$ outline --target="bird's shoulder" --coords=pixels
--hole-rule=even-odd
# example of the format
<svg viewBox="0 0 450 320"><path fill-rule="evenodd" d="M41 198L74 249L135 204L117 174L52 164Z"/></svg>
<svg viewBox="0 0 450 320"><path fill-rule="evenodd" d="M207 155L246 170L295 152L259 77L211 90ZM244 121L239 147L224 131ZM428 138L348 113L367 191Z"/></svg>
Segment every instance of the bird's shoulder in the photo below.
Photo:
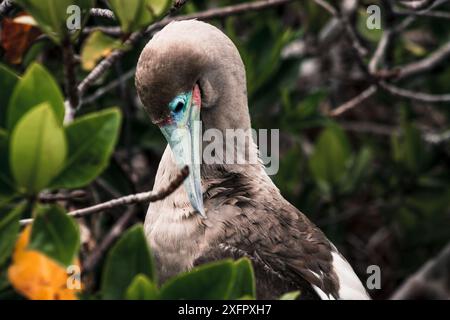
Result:
<svg viewBox="0 0 450 320"><path fill-rule="evenodd" d="M256 181L245 174L234 173L224 177L217 185L211 184L207 192L209 204L217 211L217 215L222 221L220 242L244 251L253 256L257 255L262 262L275 271L281 273L294 281L298 281L300 277L325 292L337 297L339 288L339 282L333 268L333 259L332 252L334 248L327 238L305 215L283 198L279 191L273 184L262 181Z"/></svg>

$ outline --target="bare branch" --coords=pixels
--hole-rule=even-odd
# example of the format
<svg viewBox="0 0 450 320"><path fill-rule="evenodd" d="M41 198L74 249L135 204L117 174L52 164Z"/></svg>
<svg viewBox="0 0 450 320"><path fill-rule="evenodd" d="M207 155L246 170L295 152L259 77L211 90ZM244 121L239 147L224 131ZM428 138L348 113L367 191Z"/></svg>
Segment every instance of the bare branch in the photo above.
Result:
<svg viewBox="0 0 450 320"><path fill-rule="evenodd" d="M336 117L353 108L354 108L367 99L376 93L378 89L376 85L372 85L355 97L330 112L330 116L335 117Z"/></svg>
<svg viewBox="0 0 450 320"><path fill-rule="evenodd" d="M358 59L358 63L362 71L366 73L371 77L375 84L371 86L354 98L335 109L329 114L332 116L338 116L355 107L375 93L379 87L394 95L424 102L448 102L450 98L450 94L437 95L407 90L397 87L382 80L382 75L400 78L423 72L432 68L444 60L450 53L450 45L446 45L439 50L428 57L418 62L390 71L385 70L379 73L377 72L378 66L384 59L387 50L394 34L399 32L398 28L390 29L385 30L383 36L378 45L377 49L369 63L368 67L364 62L365 48L358 45L356 32L346 18L337 16L338 11L327 2L319 0L313 0L323 7L343 23L345 24L347 33L352 41L352 46ZM448 1L449 0L437 0L430 5L425 11L429 10Z"/></svg>
<svg viewBox="0 0 450 320"><path fill-rule="evenodd" d="M450 130L447 130L441 133L426 133L425 136L425 140L430 143L433 144L438 144L446 142L450 140Z"/></svg>
<svg viewBox="0 0 450 320"><path fill-rule="evenodd" d="M228 16L237 15L247 12L252 11L257 11L272 7L277 6L288 3L294 0L264 0L262 1L258 1L238 4L225 7L219 8L210 9L205 11L191 14L178 16L168 20L166 24L173 20L186 20L190 19L207 20L215 18L223 18Z"/></svg>
<svg viewBox="0 0 450 320"><path fill-rule="evenodd" d="M395 33L396 32L400 32L404 30L410 26L416 19L419 15L424 15L436 8L450 1L448 0L436 0L433 2L427 7L422 10L418 11L413 15L411 15L405 19L404 20L403 22L394 28Z"/></svg>
<svg viewBox="0 0 450 320"><path fill-rule="evenodd" d="M63 53L64 71L65 89L68 99L65 103L65 117L64 122L69 123L73 121L74 115L80 103L79 94L77 87L76 80L76 76L75 71L76 63L74 59L74 53L72 44L70 38L64 40L62 47Z"/></svg>
<svg viewBox="0 0 450 320"><path fill-rule="evenodd" d="M322 7L343 24L347 32L347 34L352 44L352 46L357 52L359 57L365 57L368 53L367 49L364 46L359 39L356 31L350 22L349 17L345 14L341 14L338 9L337 9L325 0L314 0L315 3Z"/></svg>
<svg viewBox="0 0 450 320"><path fill-rule="evenodd" d="M106 58L101 61L88 75L78 86L78 90L81 96L83 96L85 92L88 88L90 86L101 76L119 59L125 54L125 50L115 50ZM141 31L132 34L124 43L124 48L131 47L136 43L143 37L144 33L145 32Z"/></svg>
<svg viewBox="0 0 450 320"><path fill-rule="evenodd" d="M74 190L74 191L63 193L58 193L54 194L48 193L43 193L39 195L38 200L43 203L52 203L60 201L67 201L77 199L82 199L86 197L86 192L83 190Z"/></svg>
<svg viewBox="0 0 450 320"><path fill-rule="evenodd" d="M10 0L5 0L0 3L0 17L1 17L5 14L6 14L8 10L12 7L12 1Z"/></svg>
<svg viewBox="0 0 450 320"><path fill-rule="evenodd" d="M378 44L377 48L372 58L369 63L369 70L371 74L375 74L377 71L379 64L384 60L386 53L387 50L389 46L393 36L393 32L389 29L388 29L383 32L383 33L382 37Z"/></svg>
<svg viewBox="0 0 450 320"><path fill-rule="evenodd" d="M433 0L407 0L409 1L403 0L405 1L399 1L401 5L402 5L411 9L416 10L422 9L431 4Z"/></svg>
<svg viewBox="0 0 450 320"><path fill-rule="evenodd" d="M414 100L425 102L434 103L446 102L450 102L450 94L441 94L443 95L435 94L430 94L421 92L413 91L401 88L383 81L380 81L379 84L382 88L393 95Z"/></svg>
<svg viewBox="0 0 450 320"><path fill-rule="evenodd" d="M339 123L345 130L360 133L365 133L369 134L386 136L390 136L398 134L401 130L400 128L392 126L384 125L377 123L362 121L340 121ZM443 143L450 140L450 130L446 130L442 132L433 132L426 128L420 128L423 140L428 143L434 145Z"/></svg>
<svg viewBox="0 0 450 320"><path fill-rule="evenodd" d="M179 173L172 181L169 185L161 189L157 192L152 191L130 195L102 203L86 208L73 211L68 213L68 215L77 218L91 214L103 211L112 209L117 207L131 205L138 203L147 202L155 202L161 200L165 198L176 190L183 182L187 177L189 175L189 171L188 167L184 167ZM20 221L21 226L27 225L33 222L33 219L24 219Z"/></svg>
<svg viewBox="0 0 450 320"><path fill-rule="evenodd" d="M112 10L100 8L94 8L90 9L90 15L92 16L106 18L114 20L116 20L115 14ZM175 0L169 12L169 14L173 14L179 10L186 4L188 0Z"/></svg>
<svg viewBox="0 0 450 320"><path fill-rule="evenodd" d="M163 27L173 21L192 19L207 20L215 18L222 18L227 16L240 14L249 11L256 11L290 2L293 0L264 0L255 2L239 4L221 8L215 8L202 12L185 15L174 17L168 17L149 26L146 30L133 33L124 43L124 47L133 47L145 34L151 34L155 31ZM120 49L115 51L110 55L101 61L79 85L78 89L81 95L84 95L85 91L119 59L124 55L125 51Z"/></svg>
<svg viewBox="0 0 450 320"><path fill-rule="evenodd" d="M435 18L448 19L450 19L450 13L442 11L422 11L402 10L395 10L394 13L398 15L415 16L419 16Z"/></svg>
<svg viewBox="0 0 450 320"><path fill-rule="evenodd" d="M89 27L84 27L82 31L85 34L89 34L96 31L101 31L101 32L111 36L118 37L122 36L123 34L121 28L118 26L87 26Z"/></svg>
<svg viewBox="0 0 450 320"><path fill-rule="evenodd" d="M170 10L170 14L172 14L176 12L182 8L187 2L189 0L174 0L173 3L172 8Z"/></svg>
<svg viewBox="0 0 450 320"><path fill-rule="evenodd" d="M129 208L117 221L112 227L107 234L100 243L93 251L84 261L82 271L86 273L93 271L102 258L104 254L108 249L114 242L122 233L126 228L136 213L135 208Z"/></svg>
<svg viewBox="0 0 450 320"><path fill-rule="evenodd" d="M398 133L399 129L395 127L381 124L372 122L362 121L340 121L339 123L342 128L348 131L352 131L353 132L370 134L384 136L390 136L394 134ZM323 225L320 222L319 225Z"/></svg>
<svg viewBox="0 0 450 320"><path fill-rule="evenodd" d="M409 278L405 282L391 297L392 300L421 299L450 299L450 244L448 244L437 257L428 261L425 265Z"/></svg>
<svg viewBox="0 0 450 320"><path fill-rule="evenodd" d="M90 15L92 16L106 18L114 20L116 19L114 14L112 10L106 9L97 8L93 8L91 9L90 10Z"/></svg>
<svg viewBox="0 0 450 320"><path fill-rule="evenodd" d="M394 69L398 69L397 74L397 78L401 79L415 75L421 73L426 72L432 69L437 66L441 63L445 62L450 56L450 41L439 49L420 61L414 62Z"/></svg>
<svg viewBox="0 0 450 320"><path fill-rule="evenodd" d="M88 104L93 102L118 86L122 83L126 82L127 81L134 76L135 72L135 68L133 68L125 73L117 79L116 79L112 81L106 85L98 89L91 95L82 100L82 104Z"/></svg>
<svg viewBox="0 0 450 320"><path fill-rule="evenodd" d="M325 0L314 0L315 3L323 8L331 14L332 16L337 17L339 14L338 10L335 8L329 3Z"/></svg>

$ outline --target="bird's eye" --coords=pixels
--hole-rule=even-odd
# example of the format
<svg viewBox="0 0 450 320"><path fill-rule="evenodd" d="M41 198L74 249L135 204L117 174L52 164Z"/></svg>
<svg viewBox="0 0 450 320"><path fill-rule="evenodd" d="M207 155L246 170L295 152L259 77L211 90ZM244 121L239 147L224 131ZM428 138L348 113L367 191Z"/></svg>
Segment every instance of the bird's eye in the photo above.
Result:
<svg viewBox="0 0 450 320"><path fill-rule="evenodd" d="M184 102L182 101L178 101L176 104L176 105L173 111L176 113L178 113L182 111L184 107Z"/></svg>
<svg viewBox="0 0 450 320"><path fill-rule="evenodd" d="M177 96L169 105L169 106L172 112L176 114L182 112L184 109L186 104L184 96Z"/></svg>

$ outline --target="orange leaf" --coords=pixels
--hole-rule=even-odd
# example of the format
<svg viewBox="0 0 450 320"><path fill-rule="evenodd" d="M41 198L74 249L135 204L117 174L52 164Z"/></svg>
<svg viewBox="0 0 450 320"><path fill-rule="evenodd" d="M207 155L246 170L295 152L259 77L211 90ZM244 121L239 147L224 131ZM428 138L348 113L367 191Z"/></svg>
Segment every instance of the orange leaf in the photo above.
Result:
<svg viewBox="0 0 450 320"><path fill-rule="evenodd" d="M0 42L5 51L5 60L12 64L20 64L25 53L33 42L41 33L38 28L32 25L23 23L16 21L17 17L27 17L28 15L22 13L15 18L3 18L1 26Z"/></svg>
<svg viewBox="0 0 450 320"><path fill-rule="evenodd" d="M34 300L73 300L77 299L76 293L81 290L71 289L67 286L69 276L64 268L40 252L26 249L29 241L31 230L29 225L22 233L17 241L13 255L13 262L8 270L8 277L11 284L19 293L28 298ZM75 287L81 288L81 283Z"/></svg>

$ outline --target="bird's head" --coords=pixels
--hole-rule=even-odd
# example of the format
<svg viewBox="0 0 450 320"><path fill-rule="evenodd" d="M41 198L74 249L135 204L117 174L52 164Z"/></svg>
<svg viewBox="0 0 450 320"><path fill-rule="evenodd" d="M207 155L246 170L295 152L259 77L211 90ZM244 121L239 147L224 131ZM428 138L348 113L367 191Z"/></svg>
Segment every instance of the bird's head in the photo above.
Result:
<svg viewBox="0 0 450 320"><path fill-rule="evenodd" d="M200 147L202 127L224 130L229 128L250 126L246 97L245 71L242 61L236 48L230 39L218 29L208 24L193 20L170 23L162 30L146 45L139 59L136 72L136 86L138 94L152 122L158 126L169 143L178 166L189 165L190 175L184 184L192 207L205 218L201 185L200 165L201 161Z"/></svg>

